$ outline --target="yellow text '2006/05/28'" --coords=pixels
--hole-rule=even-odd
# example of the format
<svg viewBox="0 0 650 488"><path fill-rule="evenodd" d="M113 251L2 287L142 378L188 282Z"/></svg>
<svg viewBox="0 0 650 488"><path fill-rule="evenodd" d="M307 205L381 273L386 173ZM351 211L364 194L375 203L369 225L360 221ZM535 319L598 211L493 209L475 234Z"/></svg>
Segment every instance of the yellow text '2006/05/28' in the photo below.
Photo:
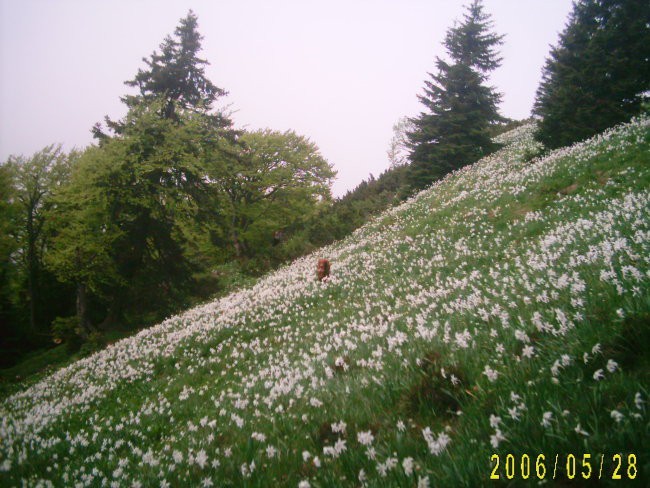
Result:
<svg viewBox="0 0 650 488"><path fill-rule="evenodd" d="M570 479L601 479L605 478L614 480L635 479L637 475L637 456L633 453L628 454L616 453L612 455L598 454L594 456L588 453L578 455L570 454L547 456L543 454L532 455L524 454L517 456L513 454L500 455L492 453L490 460L492 469L490 475L490 480L509 479L557 479L561 478Z"/></svg>

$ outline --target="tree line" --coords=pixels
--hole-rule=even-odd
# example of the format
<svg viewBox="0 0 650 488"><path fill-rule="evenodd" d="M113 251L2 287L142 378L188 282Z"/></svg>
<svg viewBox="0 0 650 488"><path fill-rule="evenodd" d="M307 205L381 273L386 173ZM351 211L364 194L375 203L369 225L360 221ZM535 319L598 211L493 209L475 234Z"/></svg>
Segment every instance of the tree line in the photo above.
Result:
<svg viewBox="0 0 650 488"><path fill-rule="evenodd" d="M257 274L348 235L376 213L414 194L452 171L472 163L498 148L492 136L520 122L508 120L497 111L501 96L488 82L490 73L502 63L498 49L505 37L493 32L493 23L480 0L467 5L462 20L448 30L443 43L447 56L438 57L419 97L424 109L418 116L399 120L387 154L392 166L377 178L372 176L339 199L332 199L330 188L335 172L310 140L291 131L282 133L270 130L250 132L236 129L228 114L212 107L227 92L206 78L196 17L191 11L126 84L138 92L121 98L128 111L122 120L107 119L93 128L96 144L82 151L63 152L59 146L49 146L31 157L10 157L0 168L0 324L3 328L3 361L12 361L12 354L60 338L73 347L99 340L103 332L119 326L142 327L229 288L239 280ZM646 110L650 83L650 4L639 0L582 0L575 2L568 23L546 61L533 112L538 121L537 137L547 150L576 142Z"/></svg>
<svg viewBox="0 0 650 488"><path fill-rule="evenodd" d="M2 259L0 295L4 361L10 361L11 353L41 346L55 340L77 345L99 341L103 332L115 327L148 325L223 290L234 268L223 265L236 262L235 271L260 272L285 259L291 235L332 199L330 189L335 173L313 142L293 131L237 131L228 115L212 107L226 92L209 81L204 73L207 62L199 57L201 42L196 17L191 11L145 62L145 66L126 84L137 89L137 93L122 97L128 113L120 121L107 118L92 129L97 142L84 150L65 154L59 146L50 146L30 157L11 157L0 168Z"/></svg>

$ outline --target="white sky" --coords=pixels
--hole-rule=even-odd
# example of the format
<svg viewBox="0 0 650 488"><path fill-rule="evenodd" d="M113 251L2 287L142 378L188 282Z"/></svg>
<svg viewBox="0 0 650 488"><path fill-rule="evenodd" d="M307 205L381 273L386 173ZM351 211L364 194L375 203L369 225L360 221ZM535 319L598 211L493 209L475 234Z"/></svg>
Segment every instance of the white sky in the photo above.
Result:
<svg viewBox="0 0 650 488"><path fill-rule="evenodd" d="M314 141L339 173L332 192L338 197L372 174L376 176L389 166L385 153L398 117L417 115L423 108L417 99L428 73L435 70L434 58L446 54L441 44L447 29L462 16L464 1L438 0L227 0L213 1L113 0L0 0L0 162L11 154L28 156L50 143L63 143L66 149L92 144L91 127L106 115L118 119L126 113L118 97L132 91L122 83L133 78L143 62L175 28L190 8L197 14L203 41L202 57L211 63L206 72L213 83L229 92L220 105L230 104L236 126L251 129L268 127L275 130L292 129ZM566 23L572 0L484 0L485 10L492 15L497 33L506 34L502 67L494 72L490 81L504 94L501 111L504 116L520 119L529 116L544 60Z"/></svg>

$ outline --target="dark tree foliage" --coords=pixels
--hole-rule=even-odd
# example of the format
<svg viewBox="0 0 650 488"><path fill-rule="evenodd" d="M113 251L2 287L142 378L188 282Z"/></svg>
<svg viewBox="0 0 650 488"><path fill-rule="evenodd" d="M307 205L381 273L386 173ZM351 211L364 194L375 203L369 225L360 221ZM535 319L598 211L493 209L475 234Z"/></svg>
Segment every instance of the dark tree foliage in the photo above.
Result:
<svg viewBox="0 0 650 488"><path fill-rule="evenodd" d="M69 170L79 157L75 150L69 154L64 154L59 146L51 145L29 156L10 156L0 167L0 364L12 361L27 349L51 344L49 329L51 322L58 314L67 312L71 301L67 299L69 288L59 283L44 266L44 257L50 248L55 232L55 223L52 219L55 206L54 197L69 178Z"/></svg>
<svg viewBox="0 0 650 488"><path fill-rule="evenodd" d="M448 30L444 44L452 62L436 58L437 74L429 74L431 79L425 81L424 95L417 96L427 110L412 120L415 129L408 134L411 151L409 158L411 162L407 184L412 191L422 189L451 171L476 161L496 148L490 137L490 125L503 120L496 109L501 97L492 87L485 85L488 73L499 66L501 61L497 54L497 48L502 42L502 37L491 32L492 23L488 14L484 13L481 1L475 0L467 9L462 23Z"/></svg>
<svg viewBox="0 0 650 488"><path fill-rule="evenodd" d="M304 252L327 244L345 237L367 222L370 218L393 205L398 203L405 197L402 193L408 166L398 166L388 169L376 178L372 175L342 197L335 200L332 205L326 207L309 221L306 226L306 239L309 243L305 246Z"/></svg>
<svg viewBox="0 0 650 488"><path fill-rule="evenodd" d="M149 58L142 58L147 68L139 69L134 79L124 82L128 86L139 89L138 95L126 95L120 98L129 109L155 101L165 100L159 114L162 118L180 121L179 111L192 111L199 112L211 118L216 127L229 127L232 123L228 117L221 113L210 113L216 100L220 97L226 95L226 91L216 86L206 77L205 68L210 62L199 57L202 37L198 31L197 16L190 10L187 16L181 20L173 36L167 36L159 46L160 52L154 51ZM124 131L125 121L113 121L106 117L106 124L114 133L119 134ZM97 123L92 130L95 137L101 140L108 136Z"/></svg>
<svg viewBox="0 0 650 488"><path fill-rule="evenodd" d="M627 120L641 111L644 98L650 88L650 3L646 0L582 0L575 3L573 11L556 47L552 49L543 71L542 81L538 89L534 112L540 119L537 139L549 148L561 147L594 135L613 125Z"/></svg>
<svg viewBox="0 0 650 488"><path fill-rule="evenodd" d="M0 339L0 367L10 363L17 355L14 351L20 350L20 342L25 341L25 335L21 327L16 327L16 310L11 283L16 267L12 260L18 246L14 237L16 229L16 207L13 202L15 197L12 179L12 171L9 165L3 164L0 168Z"/></svg>

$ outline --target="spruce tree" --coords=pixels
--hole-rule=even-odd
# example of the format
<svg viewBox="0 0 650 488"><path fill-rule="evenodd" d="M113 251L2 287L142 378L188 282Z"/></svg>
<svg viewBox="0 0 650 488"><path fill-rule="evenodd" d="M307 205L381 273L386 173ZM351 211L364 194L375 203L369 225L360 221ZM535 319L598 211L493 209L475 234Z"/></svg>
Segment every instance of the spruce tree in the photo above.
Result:
<svg viewBox="0 0 650 488"><path fill-rule="evenodd" d="M467 9L462 23L448 30L444 43L451 62L436 58L437 75L429 73L431 80L425 80L424 94L417 97L428 110L411 120L415 129L409 133L410 165L407 181L411 190L422 189L449 172L474 162L495 149L489 133L490 125L503 120L496 109L501 97L492 87L485 85L488 73L500 65L501 61L496 48L502 43L503 36L491 32L492 24L489 14L484 13L481 0L475 0Z"/></svg>
<svg viewBox="0 0 650 488"><path fill-rule="evenodd" d="M645 0L582 0L575 3L567 25L560 37L558 45L552 49L543 71L542 81L538 89L534 113L541 118L537 135L538 140L550 148L562 147L591 136L617 123L625 121L642 110L644 98L650 88L650 3Z"/></svg>
<svg viewBox="0 0 650 488"><path fill-rule="evenodd" d="M181 19L174 33L174 37L168 35L159 46L160 52L154 51L149 58L142 58L147 68L139 70L134 79L126 81L125 85L139 89L139 93L135 95L126 95L120 98L130 110L142 105L163 102L159 114L162 118L180 121L179 112L197 112L209 117L216 128L229 128L233 122L221 113L211 113L213 103L220 97L226 95L226 91L214 85L205 75L205 68L210 62L199 57L202 37L197 30L198 24L196 15L190 10L185 18ZM121 134L124 130L124 121L113 121L106 117L106 124L115 134ZM93 129L94 136L101 140L107 137L100 124L96 124Z"/></svg>

